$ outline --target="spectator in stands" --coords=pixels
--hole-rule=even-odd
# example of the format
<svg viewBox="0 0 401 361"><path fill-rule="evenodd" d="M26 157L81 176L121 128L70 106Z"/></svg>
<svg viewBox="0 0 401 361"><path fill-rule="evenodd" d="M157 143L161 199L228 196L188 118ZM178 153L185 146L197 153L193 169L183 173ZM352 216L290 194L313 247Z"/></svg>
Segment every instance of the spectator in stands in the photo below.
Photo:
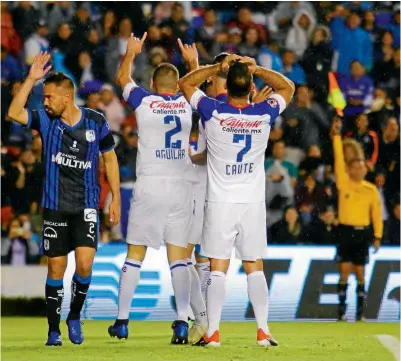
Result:
<svg viewBox="0 0 401 361"><path fill-rule="evenodd" d="M6 239L2 239L1 246L1 260L3 264L8 264L16 266L22 266L33 262L31 261L37 261L37 259L33 259L33 256L37 256L38 252L38 248L31 242L30 237L30 232L24 229L22 223L18 218L14 218L9 225L8 236Z"/></svg>
<svg viewBox="0 0 401 361"><path fill-rule="evenodd" d="M350 65L353 60L358 60L369 72L373 64L373 46L369 34L360 27L361 19L357 13L351 13L345 19L338 17L333 18L330 24L333 40L332 44L336 54L336 68L339 73L347 75L350 71Z"/></svg>
<svg viewBox="0 0 401 361"><path fill-rule="evenodd" d="M372 130L369 130L369 122L368 118L366 114L361 113L357 116L355 121L356 127L356 131L347 132L346 136L350 138L357 140L361 145L364 151L365 158L367 162L368 168L372 171L378 159L379 149L379 142L378 137L376 132Z"/></svg>
<svg viewBox="0 0 401 361"><path fill-rule="evenodd" d="M104 15L104 16L102 20L102 29L101 34L103 39L108 39L116 35L118 31L117 18L115 14L112 10L107 10Z"/></svg>
<svg viewBox="0 0 401 361"><path fill-rule="evenodd" d="M262 26L253 22L252 19L252 14L249 8L245 6L239 8L237 19L228 23L227 27L230 29L234 28L238 28L245 34L249 28L255 28L258 33L258 38L263 44L267 44L267 36L266 29Z"/></svg>
<svg viewBox="0 0 401 361"><path fill-rule="evenodd" d="M319 184L316 178L315 172L313 171L307 174L303 178L297 185L295 189L295 203L300 212L301 220L304 225L309 225L326 206L326 197L324 188L322 184Z"/></svg>
<svg viewBox="0 0 401 361"><path fill-rule="evenodd" d="M293 197L294 193L293 189L296 183L297 171L294 165L284 159L286 155L285 143L280 139L273 144L272 158L268 158L265 162L266 184L265 195L266 193L267 224L270 225L282 219L285 207L293 203Z"/></svg>
<svg viewBox="0 0 401 361"><path fill-rule="evenodd" d="M323 26L317 26L312 35L310 44L304 54L301 64L306 74L307 80L307 84L314 89L316 100L323 105L327 101L328 85L328 74L331 69L332 56L333 54L330 44L331 37L329 29Z"/></svg>
<svg viewBox="0 0 401 361"><path fill-rule="evenodd" d="M40 19L40 15L38 10L34 8L30 1L19 1L17 7L12 11L12 15L14 26L19 35L21 36L24 41L35 32L35 30Z"/></svg>
<svg viewBox="0 0 401 361"><path fill-rule="evenodd" d="M20 80L22 76L22 70L21 65L18 60L8 53L5 47L1 45L1 82L2 86L10 84L15 81Z"/></svg>
<svg viewBox="0 0 401 361"><path fill-rule="evenodd" d="M300 221L297 209L293 206L288 206L285 210L284 218L270 227L268 237L268 243L288 244L292 244L303 243L305 236L304 232L303 227Z"/></svg>
<svg viewBox="0 0 401 361"><path fill-rule="evenodd" d="M378 190L380 198L381 204L381 212L383 223L383 239L387 239L388 235L388 222L390 218L391 206L390 199L391 195L387 193L385 188L386 178L386 173L383 167L380 166L376 168L375 173L374 182Z"/></svg>
<svg viewBox="0 0 401 361"><path fill-rule="evenodd" d="M104 112L105 116L108 121L110 130L116 133L120 132L121 124L125 118L125 114L124 109L120 101L116 95L113 86L110 84L106 84L102 86L100 93L100 101L99 108Z"/></svg>
<svg viewBox="0 0 401 361"><path fill-rule="evenodd" d="M292 1L290 2L280 2L276 9L276 22L279 29L285 33L288 30L292 23L292 21L298 12L305 11L312 15L315 20L316 16L314 8L310 2L304 1Z"/></svg>
<svg viewBox="0 0 401 361"><path fill-rule="evenodd" d="M314 220L310 225L306 231L308 235L306 240L311 243L321 245L337 245L337 229L338 221L337 221L334 209L332 207L328 207L320 213L319 212L319 217Z"/></svg>
<svg viewBox="0 0 401 361"><path fill-rule="evenodd" d="M400 87L400 49L398 48L392 52L391 57L385 55L384 60L379 62L375 64L374 73L374 77L376 86L385 88L385 89L390 92Z"/></svg>
<svg viewBox="0 0 401 361"><path fill-rule="evenodd" d="M231 53L239 53L239 48L238 48L242 41L242 30L238 28L231 28L228 33L228 41L224 46L223 51Z"/></svg>
<svg viewBox="0 0 401 361"><path fill-rule="evenodd" d="M393 52L394 50L394 41L392 33L389 31L384 31L380 36L380 40L376 42L374 52L374 59L375 61L390 60Z"/></svg>
<svg viewBox="0 0 401 361"><path fill-rule="evenodd" d="M18 56L22 48L22 42L20 37L16 31L14 27L13 21L12 17L10 13L7 9L8 3L7 1L1 1L1 45L5 47L9 53L16 57Z"/></svg>
<svg viewBox="0 0 401 361"><path fill-rule="evenodd" d="M297 85L301 85L306 83L306 78L305 73L303 69L296 61L296 57L294 52L290 50L285 50L282 56L283 70L283 74L287 77Z"/></svg>
<svg viewBox="0 0 401 361"><path fill-rule="evenodd" d="M168 27L172 29L172 39L174 43L177 38L181 38L183 42L187 42L187 31L189 27L188 21L184 17L184 9L182 5L178 3L174 3L171 12L171 18L167 19L162 22L161 27Z"/></svg>
<svg viewBox="0 0 401 361"><path fill-rule="evenodd" d="M326 199L325 200L326 204L328 207L332 207L335 209L337 208L338 200L338 194L336 185L335 181L335 177L333 171L333 166L329 164L325 164L327 165L324 165L323 173L323 177L321 181L322 185L323 185Z"/></svg>
<svg viewBox="0 0 401 361"><path fill-rule="evenodd" d="M381 132L382 128L386 125L387 120L393 115L394 109L391 103L391 99L385 90L377 87L374 91L374 95L372 105L367 112L369 120L370 129L377 133Z"/></svg>
<svg viewBox="0 0 401 361"><path fill-rule="evenodd" d="M378 36L378 29L375 23L375 14L373 11L369 10L364 13L362 21L361 28L367 32L370 36L371 41L374 45L376 43Z"/></svg>
<svg viewBox="0 0 401 361"><path fill-rule="evenodd" d="M394 39L394 44L396 47L400 47L400 6L399 4L395 6L393 18L391 23L386 25L386 28L391 31L392 34Z"/></svg>
<svg viewBox="0 0 401 361"><path fill-rule="evenodd" d="M74 35L77 41L84 39L82 38L87 38L90 29L94 27L95 23L91 20L89 11L87 7L88 5L83 2L76 2L75 5L76 6L75 13L71 20L71 25Z"/></svg>
<svg viewBox="0 0 401 361"><path fill-rule="evenodd" d="M124 56L127 42L129 37L132 32L132 24L129 18L125 18L120 21L119 26L119 30L118 35L108 39L106 47L105 59L105 63L106 73L108 78L110 82L114 82L119 65L123 56Z"/></svg>
<svg viewBox="0 0 401 361"><path fill-rule="evenodd" d="M68 23L70 22L74 14L74 3L70 1L59 1L53 3L52 8L48 13L47 20L50 34L54 34L59 28L59 24Z"/></svg>
<svg viewBox="0 0 401 361"><path fill-rule="evenodd" d="M243 43L239 45L238 49L241 56L246 56L254 58L258 58L257 57L260 51L260 46L257 29L252 27L249 27L244 34L245 40Z"/></svg>
<svg viewBox="0 0 401 361"><path fill-rule="evenodd" d="M291 149L289 153L294 164L298 165L304 154L300 151L306 151L306 150L310 144L315 144L320 145L320 139L322 134L327 134L330 124L329 120L319 105L311 100L311 95L308 90L307 86L303 85L298 87L294 100L287 108L283 115L285 122L283 131L285 140L289 147L298 149L298 151Z"/></svg>
<svg viewBox="0 0 401 361"><path fill-rule="evenodd" d="M121 130L121 137L116 148L116 153L118 157L119 161L120 169L120 175L121 183L123 183L136 180L136 166L137 152L138 136L130 125L124 125Z"/></svg>
<svg viewBox="0 0 401 361"><path fill-rule="evenodd" d="M311 144L307 150L305 159L302 160L298 168L299 170L298 175L302 177L309 173L313 172L319 180L323 180L323 173L324 167L323 163L321 150L319 146L315 144Z"/></svg>
<svg viewBox="0 0 401 361"><path fill-rule="evenodd" d="M222 27L217 18L214 10L211 8L205 10L203 17L204 23L200 28L196 29L195 36L195 42L200 55L204 60L210 62L213 58L213 54L211 54L212 48L217 35L222 29Z"/></svg>
<svg viewBox="0 0 401 361"><path fill-rule="evenodd" d="M69 23L60 23L57 28L57 33L53 35L50 39L50 47L53 51L57 51L61 52L65 54L68 54L71 49L72 45L72 41L71 37L72 33Z"/></svg>
<svg viewBox="0 0 401 361"><path fill-rule="evenodd" d="M399 193L400 185L400 131L399 124L396 118L392 117L387 122L383 130L379 146L379 151L378 164L383 166L387 173L386 187L391 194L395 194Z"/></svg>
<svg viewBox="0 0 401 361"><path fill-rule="evenodd" d="M358 61L356 60L351 62L350 67L350 75L345 75L340 78L339 83L340 88L346 99L347 105L343 112L346 119L346 128L349 129L352 127L352 123L357 115L364 112L365 110L369 108L373 100L373 82L371 78L366 75L366 71L363 65Z"/></svg>
<svg viewBox="0 0 401 361"><path fill-rule="evenodd" d="M100 94L97 92L89 92L85 97L85 107L92 109L104 115L104 113L102 109L100 109Z"/></svg>
<svg viewBox="0 0 401 361"><path fill-rule="evenodd" d="M36 31L26 40L24 45L25 59L25 64L30 66L34 60L35 56L41 52L47 51L49 47L49 43L47 39L48 31L47 25L44 20L39 20L36 26Z"/></svg>
<svg viewBox="0 0 401 361"><path fill-rule="evenodd" d="M259 56L258 55L257 62L262 66L271 69L278 72L282 72L283 68L283 64L281 58L279 54L279 49L277 44L273 42L271 42L267 45L262 45ZM258 80L259 78L258 77L254 80Z"/></svg>
<svg viewBox="0 0 401 361"><path fill-rule="evenodd" d="M388 234L388 241L390 245L400 245L400 203L399 196L395 200L393 204L392 210L392 214L389 221Z"/></svg>
<svg viewBox="0 0 401 361"><path fill-rule="evenodd" d="M298 60L301 60L307 47L308 47L311 36L316 24L315 22L315 18L305 10L300 10L295 16L293 20L293 25L288 31L286 40L285 45L286 49L293 51L296 55Z"/></svg>

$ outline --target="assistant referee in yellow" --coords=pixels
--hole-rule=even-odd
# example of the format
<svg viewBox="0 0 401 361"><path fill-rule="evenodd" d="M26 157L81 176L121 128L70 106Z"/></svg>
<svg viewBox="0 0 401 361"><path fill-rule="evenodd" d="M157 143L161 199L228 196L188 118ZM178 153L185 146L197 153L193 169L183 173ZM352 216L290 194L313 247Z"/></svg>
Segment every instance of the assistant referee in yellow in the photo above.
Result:
<svg viewBox="0 0 401 361"><path fill-rule="evenodd" d="M357 305L356 320L363 320L363 314L365 295L364 275L365 265L369 260L369 248L372 243L377 252L380 246L383 230L380 199L378 191L375 185L364 180L367 173L364 157L351 159L345 164L341 134L342 124L340 120L334 122L332 130L333 134L334 161L336 181L338 192L338 216L339 222L337 260L339 266L340 278L338 289L339 300L338 319L345 321L347 284L350 273L354 272L358 281L357 292ZM373 223L374 235L370 228Z"/></svg>

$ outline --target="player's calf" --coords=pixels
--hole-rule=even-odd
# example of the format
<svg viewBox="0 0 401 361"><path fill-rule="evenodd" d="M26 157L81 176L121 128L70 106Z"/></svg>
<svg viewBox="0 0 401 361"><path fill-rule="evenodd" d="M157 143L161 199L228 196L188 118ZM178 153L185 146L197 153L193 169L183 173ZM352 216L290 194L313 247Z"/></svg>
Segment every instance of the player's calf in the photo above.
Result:
<svg viewBox="0 0 401 361"><path fill-rule="evenodd" d="M60 326L61 309L62 301L64 296L63 279L56 280L51 278L48 275L46 282L45 290L46 304L46 310L49 329L48 334L48 340L46 344L48 346L60 346L62 343L60 337Z"/></svg>

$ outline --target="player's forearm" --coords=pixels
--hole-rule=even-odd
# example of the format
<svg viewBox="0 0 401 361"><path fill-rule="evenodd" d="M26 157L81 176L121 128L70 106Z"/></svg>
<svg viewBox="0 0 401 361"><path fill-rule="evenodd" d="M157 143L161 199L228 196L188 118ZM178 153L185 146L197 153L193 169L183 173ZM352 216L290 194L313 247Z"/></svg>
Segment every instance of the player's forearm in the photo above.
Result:
<svg viewBox="0 0 401 361"><path fill-rule="evenodd" d="M285 99L288 105L295 90L295 87L293 82L283 75L279 73L272 70L267 69L260 66L257 66L256 70L254 74L270 85L271 85L275 92L284 92L290 99Z"/></svg>
<svg viewBox="0 0 401 361"><path fill-rule="evenodd" d="M17 93L13 98L8 111L8 116L12 119L18 122L22 123L19 118L21 113L24 109L27 102L28 97L36 81L28 76Z"/></svg>
<svg viewBox="0 0 401 361"><path fill-rule="evenodd" d="M220 64L216 64L214 65L206 66L198 69L189 73L179 80L179 86L181 90L188 88L195 88L200 85L210 77L216 74L220 71Z"/></svg>
<svg viewBox="0 0 401 361"><path fill-rule="evenodd" d="M193 59L195 60L192 60L188 62L186 62L186 65L190 73L191 72L192 72L198 69L199 68L199 64L198 59Z"/></svg>
<svg viewBox="0 0 401 361"><path fill-rule="evenodd" d="M104 156L104 160L106 175L109 185L113 198L113 200L118 199L120 199L120 188L119 167L117 157L114 151L110 151L105 158Z"/></svg>
<svg viewBox="0 0 401 361"><path fill-rule="evenodd" d="M132 71L132 64L134 60L135 56L135 54L133 53L127 52L124 56L121 63L117 73L117 81L122 88L124 88L126 84L127 84L133 81L131 77Z"/></svg>
<svg viewBox="0 0 401 361"><path fill-rule="evenodd" d="M334 168L336 179L337 185L341 184L344 180L346 175L346 170L344 157L342 140L340 135L334 135L333 138L333 142L334 164Z"/></svg>

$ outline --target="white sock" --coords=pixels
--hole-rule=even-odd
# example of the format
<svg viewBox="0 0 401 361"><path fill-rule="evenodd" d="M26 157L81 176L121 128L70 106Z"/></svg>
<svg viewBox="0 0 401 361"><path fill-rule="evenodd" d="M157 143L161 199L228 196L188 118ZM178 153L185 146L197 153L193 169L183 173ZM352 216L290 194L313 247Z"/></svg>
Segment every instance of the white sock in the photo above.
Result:
<svg viewBox="0 0 401 361"><path fill-rule="evenodd" d="M196 323L202 325L207 324L206 307L202 295L201 290L201 286L198 274L195 269L195 268L190 259L187 259L187 264L190 275L191 282L190 305L194 314Z"/></svg>
<svg viewBox="0 0 401 361"><path fill-rule="evenodd" d="M176 304L177 312L177 320L181 320L187 322L188 312L190 305L190 274L188 269L186 260L179 260L170 264L171 275L172 279L172 284L174 292Z"/></svg>
<svg viewBox="0 0 401 361"><path fill-rule="evenodd" d="M210 273L210 277L209 284L207 290L207 304L208 326L208 331L207 336L211 337L216 330L219 330L219 326L221 318L222 309L225 297L226 289L226 277L225 273L218 271L213 271Z"/></svg>
<svg viewBox="0 0 401 361"><path fill-rule="evenodd" d="M253 308L258 329L262 329L266 334L270 332L267 324L268 316L268 289L266 279L263 271L257 271L252 273L248 274L247 278L248 288L248 292L249 298Z"/></svg>
<svg viewBox="0 0 401 361"><path fill-rule="evenodd" d="M207 262L203 263L197 263L196 265L196 269L199 276L201 286L201 290L202 294L205 304L207 304L207 298L206 300L207 294L207 290L208 284L207 284L210 277L210 262Z"/></svg>
<svg viewBox="0 0 401 361"><path fill-rule="evenodd" d="M129 319L129 315L134 292L139 282L140 278L140 269L143 262L127 258L122 268L120 279L119 293L118 306L118 314L117 319L122 320Z"/></svg>

